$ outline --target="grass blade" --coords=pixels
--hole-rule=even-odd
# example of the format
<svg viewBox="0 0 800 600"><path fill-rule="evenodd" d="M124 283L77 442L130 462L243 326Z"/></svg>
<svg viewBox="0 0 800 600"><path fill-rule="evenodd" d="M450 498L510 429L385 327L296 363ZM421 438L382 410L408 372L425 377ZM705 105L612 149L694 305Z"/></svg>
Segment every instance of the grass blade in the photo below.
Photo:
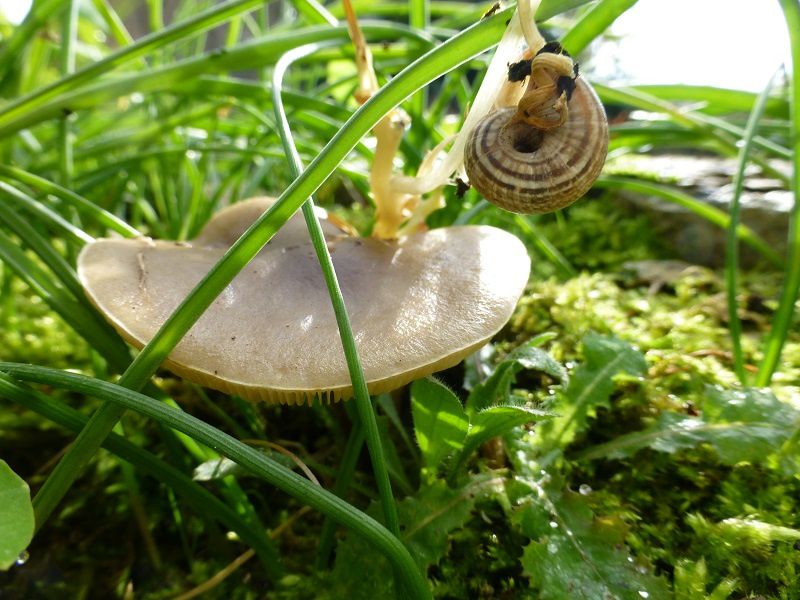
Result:
<svg viewBox="0 0 800 600"><path fill-rule="evenodd" d="M241 539L255 550L271 577L279 575L277 550L267 535L253 528L232 509L186 475L149 452L142 449L113 432L103 443L104 447L132 465L139 471L152 475L180 495L184 501L206 519L215 520L236 533ZM13 379L0 372L0 395L74 432L79 432L89 419L77 411L65 405L54 402L43 394L15 383Z"/></svg>
<svg viewBox="0 0 800 600"><path fill-rule="evenodd" d="M43 88L10 103L0 109L0 127L7 125L17 117L24 115L65 91L73 90L109 71L175 41L197 34L218 24L233 16L262 4L264 0L232 0L205 11L187 20L144 37L134 44L123 48L113 54ZM58 5L58 1L49 0L49 4ZM6 64L3 60L4 56L0 56L0 64Z"/></svg>
<svg viewBox="0 0 800 600"><path fill-rule="evenodd" d="M602 0L585 13L581 18L564 36L561 41L564 48L574 55L579 54L595 39L604 33L620 15L636 4L637 0Z"/></svg>
<svg viewBox="0 0 800 600"><path fill-rule="evenodd" d="M764 355L756 380L756 386L765 386L769 384L778 365L783 347L791 327L795 305L800 287L800 2L796 0L780 0L789 33L792 57L791 100L792 130L794 134L792 154L793 168L792 186L795 200L790 217L787 264L785 278L779 303L765 347Z"/></svg>
<svg viewBox="0 0 800 600"><path fill-rule="evenodd" d="M398 517L379 431L352 329L342 293L319 220L314 211L313 198L309 197L302 205L302 210L315 252L324 276L335 315L351 380L360 422L363 429L372 464L387 527L396 536L400 536ZM272 81L272 98L278 129L293 175L297 178L302 171L303 166L294 144L281 96L284 74L292 62L315 51L320 45L308 45L288 53L276 64Z"/></svg>
<svg viewBox="0 0 800 600"><path fill-rule="evenodd" d="M738 158L730 209L730 220L727 231L727 237L725 263L725 272L729 319L729 328L731 336L734 361L734 369L741 384L747 385L741 342L742 328L738 313L737 300L739 261L737 229L740 221L740 200L745 178L745 171L752 146L753 139L757 131L759 122L764 112L774 83L777 78L777 73L770 80L762 92L758 97L749 117Z"/></svg>
<svg viewBox="0 0 800 600"><path fill-rule="evenodd" d="M0 372L5 372L17 379L49 385L105 400L104 406L112 406L121 412L131 409L187 435L201 443L218 451L257 476L333 519L341 525L362 537L387 556L398 571L403 574L403 580L411 585L411 596L415 598L431 598L430 590L406 547L381 524L336 496L269 458L261 452L196 418L130 389L77 374L42 367L0 362ZM88 424L82 431L91 430ZM101 408L96 415L105 409Z"/></svg>
<svg viewBox="0 0 800 600"><path fill-rule="evenodd" d="M57 197L77 210L81 214L89 217L99 224L125 237L136 237L142 235L139 231L114 215L98 207L87 199L58 184L34 174L12 166L0 165L0 175L12 179L43 192Z"/></svg>
<svg viewBox="0 0 800 600"><path fill-rule="evenodd" d="M601 176L595 183L596 187L610 189L623 189L647 195L656 196L684 207L721 228L727 228L730 223L730 216L722 211L673 188L663 185L628 177L610 176ZM779 268L783 268L783 258L759 236L749 228L740 224L736 229L737 235L740 240L758 252L773 265Z"/></svg>

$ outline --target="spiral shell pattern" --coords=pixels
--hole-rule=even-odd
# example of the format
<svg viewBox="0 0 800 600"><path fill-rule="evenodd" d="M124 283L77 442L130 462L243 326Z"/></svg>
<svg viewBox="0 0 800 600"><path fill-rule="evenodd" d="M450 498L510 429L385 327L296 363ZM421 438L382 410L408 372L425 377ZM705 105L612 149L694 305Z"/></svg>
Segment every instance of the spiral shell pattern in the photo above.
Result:
<svg viewBox="0 0 800 600"><path fill-rule="evenodd" d="M539 130L521 122L509 124L517 109L508 107L491 113L472 131L465 148L465 168L471 184L489 201L500 207L513 212L530 214L551 212L566 207L584 195L599 175L606 158L608 146L608 126L604 108L591 86L579 77L568 105L568 119L561 127L547 131Z"/></svg>

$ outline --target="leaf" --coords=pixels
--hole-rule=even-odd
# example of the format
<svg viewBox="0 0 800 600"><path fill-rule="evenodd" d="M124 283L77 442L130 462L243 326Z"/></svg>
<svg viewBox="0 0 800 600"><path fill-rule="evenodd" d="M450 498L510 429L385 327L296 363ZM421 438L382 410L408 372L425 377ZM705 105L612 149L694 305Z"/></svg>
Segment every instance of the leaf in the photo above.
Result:
<svg viewBox="0 0 800 600"><path fill-rule="evenodd" d="M29 488L26 482L17 475L4 460L0 460L0 570L6 570L14 564L30 543L33 537L35 523Z"/></svg>
<svg viewBox="0 0 800 600"><path fill-rule="evenodd" d="M520 507L514 516L514 521L532 541L525 547L521 561L524 570L540 593L538 598L558 600L565 598L593 600L597 598L641 600L644 596L652 600L667 599L669 595L665 582L652 574L646 566L637 564L627 551L625 544L626 526L619 518L612 516L599 518L593 514L584 496L570 492L562 493L535 483L536 494L529 497L530 501Z"/></svg>
<svg viewBox="0 0 800 600"><path fill-rule="evenodd" d="M594 416L598 407L608 407L610 397L614 389L614 377L621 374L633 376L641 376L646 372L647 366L643 355L628 343L613 337L589 333L583 338L583 347L584 363L577 367L573 373L566 389L559 395L558 400L551 408L559 416L542 424L538 429L540 444L543 451L555 450L562 451L574 438L576 434L586 429L589 418Z"/></svg>
<svg viewBox="0 0 800 600"><path fill-rule="evenodd" d="M782 402L766 389L725 390L709 386L703 405L702 419L671 412L662 413L654 425L644 430L621 436L607 443L590 448L576 457L587 459L628 457L645 448L672 453L704 443L712 444L723 463L734 465L741 462L761 462L778 451L797 429L800 412L790 404Z"/></svg>
<svg viewBox="0 0 800 600"><path fill-rule="evenodd" d="M432 378L426 378L414 382L411 389L412 412L417 442L421 450L424 466L434 473L446 457L461 450L469 427L466 415L459 399L444 385Z"/></svg>
<svg viewBox="0 0 800 600"><path fill-rule="evenodd" d="M800 424L800 410L789 404L781 401L768 389L750 388L739 390L728 390L715 386L707 386L702 408L704 420L711 422L767 422L789 426Z"/></svg>
<svg viewBox="0 0 800 600"><path fill-rule="evenodd" d="M504 435L516 427L551 415L545 412L520 406L494 406L475 415L471 420L468 434L464 442L463 448L459 454L452 472L453 474L463 462L482 444L492 438Z"/></svg>
<svg viewBox="0 0 800 600"><path fill-rule="evenodd" d="M418 564L423 569L438 562L445 554L449 545L448 534L459 527L463 527L470 517L479 491L496 479L487 480L484 476L475 479L463 487L450 488L441 480L421 489L415 497L410 497L401 502L398 507L401 524L401 537L408 547Z"/></svg>
<svg viewBox="0 0 800 600"><path fill-rule="evenodd" d="M477 499L483 494L501 483L499 479L482 475L474 478L465 486L453 489L440 480L422 487L415 496L406 498L397 505L402 538L422 571L437 563L447 552L451 532L465 526L470 517ZM371 600L375 598L393 598L394 589L392 572L389 563L358 536L349 535L338 544L332 578L331 598L342 598ZM374 516L379 512L377 504L373 504L368 512Z"/></svg>
<svg viewBox="0 0 800 600"><path fill-rule="evenodd" d="M568 376L564 367L543 350L534 346L543 342L541 335L526 344L517 348L506 356L498 365L492 375L482 383L475 386L467 399L466 406L468 414L473 414L492 405L508 403L512 385L515 381L518 373L524 369L541 371L564 383L568 382Z"/></svg>

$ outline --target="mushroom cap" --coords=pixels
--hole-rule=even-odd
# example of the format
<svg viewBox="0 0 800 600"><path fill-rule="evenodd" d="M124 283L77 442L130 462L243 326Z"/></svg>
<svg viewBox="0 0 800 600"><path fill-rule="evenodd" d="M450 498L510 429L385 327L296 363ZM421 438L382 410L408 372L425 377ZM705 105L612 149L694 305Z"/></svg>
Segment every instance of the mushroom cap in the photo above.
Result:
<svg viewBox="0 0 800 600"><path fill-rule="evenodd" d="M530 266L527 250L517 238L501 229L485 226L451 227L418 233L396 241L351 237L328 221L324 229L371 394L389 391L430 373L453 366L492 337L507 322L527 282ZM178 375L206 386L254 400L299 404L315 399L336 400L352 396L352 387L335 317L323 276L300 214L296 214L222 292L171 353L164 365ZM127 341L140 348L149 341L174 310L242 232L273 202L268 198L257 198L234 205L218 213L192 243L148 239L100 239L84 247L78 258L78 275L90 299Z"/></svg>

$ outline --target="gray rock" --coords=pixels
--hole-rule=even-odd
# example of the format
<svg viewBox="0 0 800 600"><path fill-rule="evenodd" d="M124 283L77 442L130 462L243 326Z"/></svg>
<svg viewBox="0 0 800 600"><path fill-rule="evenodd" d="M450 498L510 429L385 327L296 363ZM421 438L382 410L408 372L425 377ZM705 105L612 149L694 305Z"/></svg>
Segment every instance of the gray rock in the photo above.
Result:
<svg viewBox="0 0 800 600"><path fill-rule="evenodd" d="M732 180L736 169L735 159L698 155L638 155L626 160L625 168L631 167L631 171L655 176L665 183L671 183L682 191L729 214L733 190ZM724 264L726 231L696 215L687 209L659 198L626 191L619 195L623 202L650 215L659 231L674 248L678 257L693 264L718 267ZM782 254L786 252L789 214L794 201L792 193L786 189L781 181L764 174L756 167L752 166L747 169L744 187L741 196L741 221L764 239L770 247ZM740 256L743 266L753 266L763 259L747 246L740 244ZM776 163L772 167L784 173L789 165Z"/></svg>

